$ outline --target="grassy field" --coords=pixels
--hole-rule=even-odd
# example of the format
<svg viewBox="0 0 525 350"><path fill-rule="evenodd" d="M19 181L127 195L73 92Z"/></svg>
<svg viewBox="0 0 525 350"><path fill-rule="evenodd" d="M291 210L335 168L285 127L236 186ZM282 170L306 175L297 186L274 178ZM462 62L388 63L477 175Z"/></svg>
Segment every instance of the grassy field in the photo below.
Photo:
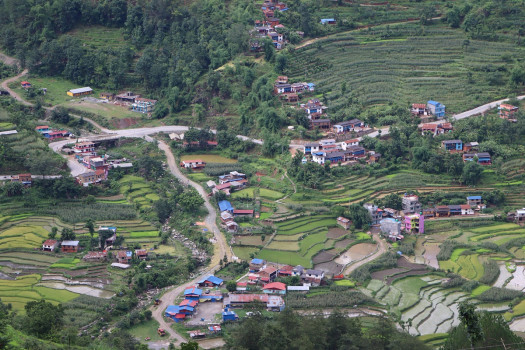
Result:
<svg viewBox="0 0 525 350"><path fill-rule="evenodd" d="M96 48L108 48L119 49L129 44L124 39L123 35L120 29L100 26L79 26L66 34L77 38L87 45Z"/></svg>
<svg viewBox="0 0 525 350"><path fill-rule="evenodd" d="M276 200L281 198L285 195L284 194L280 192L264 188L260 188L259 193L260 197L270 200ZM255 189L254 187L250 187L237 192L232 193L232 198L253 198L253 194Z"/></svg>
<svg viewBox="0 0 525 350"><path fill-rule="evenodd" d="M112 119L121 119L125 118L142 119L143 115L140 113L134 112L127 108L109 103L98 103L86 101L82 101L79 99L74 101L69 101L62 104L63 106L86 112L92 113L100 115L109 120L110 124ZM98 98L99 95L97 90L97 94L91 95Z"/></svg>
<svg viewBox="0 0 525 350"><path fill-rule="evenodd" d="M129 329L129 332L134 336L142 341L145 341L145 338L150 337L152 341L156 341L164 339L158 335L157 330L159 327L159 323L154 320L148 320L150 321L145 321L137 325L136 325Z"/></svg>
<svg viewBox="0 0 525 350"><path fill-rule="evenodd" d="M230 164L237 163L237 160L224 157L219 155L209 154L195 154L191 153L193 154L186 154L181 156L181 160L187 160L198 159L202 160L207 163L221 163Z"/></svg>
<svg viewBox="0 0 525 350"><path fill-rule="evenodd" d="M297 50L290 62L288 75L295 80L304 79L305 72L317 86L319 93L326 93L329 97L328 107L333 112L346 107L348 94L344 96L340 93L343 82L352 87L349 94L365 106L393 103L404 107L415 102L423 103L430 99L438 100L446 105L448 114L456 113L499 98L506 97L510 92L507 83L508 73L494 75L488 74L481 68L488 62L495 66L506 64L503 52L514 60L523 55L524 49L510 43L470 40L468 46L463 46L467 36L463 31L448 28L440 24L426 27L424 36L418 33L421 27L417 24L391 26L389 38L384 38L385 28L376 28L336 34L307 47Z"/></svg>
<svg viewBox="0 0 525 350"><path fill-rule="evenodd" d="M20 81L25 80L29 81L35 89L47 88L47 93L43 96L45 104L53 106L71 101L79 100L79 98L72 98L65 93L69 90L82 87L59 77L44 77L29 75L15 82L10 85L14 90L22 96L25 96L25 90L20 85Z"/></svg>

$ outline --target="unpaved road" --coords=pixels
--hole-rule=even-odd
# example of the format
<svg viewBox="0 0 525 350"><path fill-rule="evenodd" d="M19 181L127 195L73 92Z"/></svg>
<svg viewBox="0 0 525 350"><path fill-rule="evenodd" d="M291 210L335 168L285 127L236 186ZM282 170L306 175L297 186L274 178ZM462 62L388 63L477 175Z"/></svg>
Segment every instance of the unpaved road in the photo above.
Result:
<svg viewBox="0 0 525 350"><path fill-rule="evenodd" d="M3 81L1 85L4 90L8 91L13 98L24 105L28 106L32 106L32 104L26 101L19 95L16 92L9 88L9 84L19 79L24 76L28 73L28 69L26 69L22 71L22 72L15 76Z"/></svg>
<svg viewBox="0 0 525 350"><path fill-rule="evenodd" d="M376 252L369 256L361 260L357 261L346 268L344 272L345 276L350 274L358 268L367 263L372 261L376 259L387 251L387 249L385 241L381 239L377 233L373 233L373 240L378 244L378 248Z"/></svg>

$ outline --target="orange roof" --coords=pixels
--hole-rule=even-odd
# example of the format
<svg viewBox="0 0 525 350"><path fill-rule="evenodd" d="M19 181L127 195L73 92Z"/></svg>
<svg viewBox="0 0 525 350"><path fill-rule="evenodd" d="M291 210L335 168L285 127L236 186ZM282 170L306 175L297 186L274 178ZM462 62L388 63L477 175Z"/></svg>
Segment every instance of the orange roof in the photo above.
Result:
<svg viewBox="0 0 525 350"><path fill-rule="evenodd" d="M359 143L359 140L357 139L351 139L344 142L349 143L355 143L355 142Z"/></svg>
<svg viewBox="0 0 525 350"><path fill-rule="evenodd" d="M415 103L411 105L413 106L411 107L416 108L426 108L426 105L424 104Z"/></svg>
<svg viewBox="0 0 525 350"><path fill-rule="evenodd" d="M204 163L203 161L199 159L194 159L196 160L184 160L181 162L188 163Z"/></svg>
<svg viewBox="0 0 525 350"><path fill-rule="evenodd" d="M284 283L278 282L274 282L267 284L263 286L263 289L269 289L282 290L286 290L286 286Z"/></svg>
<svg viewBox="0 0 525 350"><path fill-rule="evenodd" d="M35 129L37 130L44 129L49 129L49 126L37 126Z"/></svg>
<svg viewBox="0 0 525 350"><path fill-rule="evenodd" d="M49 240L47 240L42 244L45 246L51 246L56 244L57 242L57 240L47 239Z"/></svg>
<svg viewBox="0 0 525 350"><path fill-rule="evenodd" d="M462 204L464 205L460 205L461 209L471 209L471 206L467 204Z"/></svg>
<svg viewBox="0 0 525 350"><path fill-rule="evenodd" d="M432 124L428 123L430 124L423 124L422 129L423 130L434 130L438 127L437 126L436 124Z"/></svg>
<svg viewBox="0 0 525 350"><path fill-rule="evenodd" d="M510 110L514 109L518 109L518 107L508 104L502 104L501 103L500 108Z"/></svg>

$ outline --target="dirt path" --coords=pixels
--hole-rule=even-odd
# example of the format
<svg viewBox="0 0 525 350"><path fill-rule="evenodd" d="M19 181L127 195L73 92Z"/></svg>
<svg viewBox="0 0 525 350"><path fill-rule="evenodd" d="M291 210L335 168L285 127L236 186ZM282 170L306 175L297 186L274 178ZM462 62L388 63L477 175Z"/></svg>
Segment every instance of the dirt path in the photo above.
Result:
<svg viewBox="0 0 525 350"><path fill-rule="evenodd" d="M14 58L15 57L10 57L0 52L0 62L2 62L7 65L19 65L19 63L18 59Z"/></svg>
<svg viewBox="0 0 525 350"><path fill-rule="evenodd" d="M188 285L196 284L201 279L207 275L213 273L219 269L219 261L223 256L227 256L230 262L232 258L232 252L226 241L226 239L219 229L216 223L216 211L214 207L210 202L208 195L200 185L188 179L181 171L178 167L170 147L164 141L159 141L158 146L166 155L168 165L172 174L180 180L183 185L194 187L204 199L208 214L205 219L206 225L213 232L216 242L216 250L209 269L202 273L191 281L176 287L165 293L161 298L162 302L161 306L157 307L152 306L150 309L153 317L159 324L161 328L164 328L171 338L175 339L174 343L177 345L187 340L171 328L171 323L166 322L164 316L164 311L168 305L172 304L175 299L181 294ZM156 342L151 342L152 347L156 349L157 345L162 346L167 342L163 340L156 344Z"/></svg>
<svg viewBox="0 0 525 350"><path fill-rule="evenodd" d="M8 91L13 98L24 105L28 106L32 106L33 104L26 101L19 95L16 92L9 88L9 84L19 79L24 76L28 73L28 69L26 69L22 71L22 72L15 76L3 81L1 85L4 90Z"/></svg>
<svg viewBox="0 0 525 350"><path fill-rule="evenodd" d="M387 249L385 241L381 239L377 233L374 233L373 236L374 241L378 244L378 248L376 252L369 256L361 260L359 260L347 267L344 272L345 276L350 274L358 268L367 263L372 261L376 259L387 251Z"/></svg>

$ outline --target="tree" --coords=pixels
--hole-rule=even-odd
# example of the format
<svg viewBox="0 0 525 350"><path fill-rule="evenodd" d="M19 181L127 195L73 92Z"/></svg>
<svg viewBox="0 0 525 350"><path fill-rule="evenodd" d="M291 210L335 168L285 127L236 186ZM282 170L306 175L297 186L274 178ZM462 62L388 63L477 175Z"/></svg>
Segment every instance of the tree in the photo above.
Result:
<svg viewBox="0 0 525 350"><path fill-rule="evenodd" d="M9 349L8 344L10 343L11 339L11 338L7 332L8 318L9 315L8 308L0 299L0 349Z"/></svg>
<svg viewBox="0 0 525 350"><path fill-rule="evenodd" d="M483 172L483 166L477 163L477 158L475 157L474 161L470 161L464 166L461 178L463 183L467 185L474 185L478 183L481 177L481 173Z"/></svg>
<svg viewBox="0 0 525 350"><path fill-rule="evenodd" d="M181 343L181 350L198 350L199 348L199 346L197 342L189 341L191 342L185 343Z"/></svg>
<svg viewBox="0 0 525 350"><path fill-rule="evenodd" d="M112 237L113 233L112 231L103 229L105 230L100 230L98 231L99 239L99 244L102 250L103 249L105 248L106 240L111 237Z"/></svg>
<svg viewBox="0 0 525 350"><path fill-rule="evenodd" d="M287 66L287 58L285 54L279 54L276 56L276 60L275 69L277 72L278 73L284 73L285 70Z"/></svg>
<svg viewBox="0 0 525 350"><path fill-rule="evenodd" d="M72 229L63 227L61 234L61 240L73 240L76 238L76 234L74 233Z"/></svg>
<svg viewBox="0 0 525 350"><path fill-rule="evenodd" d="M383 198L383 206L389 208L391 208L397 210L401 210L402 208L402 200L400 196L394 193L391 193Z"/></svg>
<svg viewBox="0 0 525 350"><path fill-rule="evenodd" d="M370 224L371 220L370 214L369 214L368 210L361 205L359 204L352 204L349 208L349 216L353 223L356 228L360 229L364 227L366 225Z"/></svg>
<svg viewBox="0 0 525 350"><path fill-rule="evenodd" d="M202 198L196 190L192 188L180 194L177 198L178 205L186 212L193 212L200 208L204 202Z"/></svg>
<svg viewBox="0 0 525 350"><path fill-rule="evenodd" d="M56 236L58 232L58 228L54 226L54 227L51 228L51 232L48 234L48 238L50 239L54 239Z"/></svg>
<svg viewBox="0 0 525 350"><path fill-rule="evenodd" d="M236 282L233 280L226 282L226 289L231 293L235 292L237 288Z"/></svg>
<svg viewBox="0 0 525 350"><path fill-rule="evenodd" d="M24 192L24 187L22 183L20 182L7 182L3 187L4 193L9 197L13 197L22 195Z"/></svg>
<svg viewBox="0 0 525 350"><path fill-rule="evenodd" d="M473 304L466 302L462 302L459 306L459 317L462 323L466 328L469 340L473 348L474 344L483 339L484 337L483 331L480 324L479 315L475 312L476 308Z"/></svg>
<svg viewBox="0 0 525 350"><path fill-rule="evenodd" d="M86 222L85 226L89 231L91 237L93 237L95 229L94 228L94 221L92 219L88 219Z"/></svg>
<svg viewBox="0 0 525 350"><path fill-rule="evenodd" d="M61 329L63 324L64 309L60 303L56 306L42 299L39 301L31 301L25 305L26 315L24 318L24 325L28 333L41 337L52 337L53 334Z"/></svg>

